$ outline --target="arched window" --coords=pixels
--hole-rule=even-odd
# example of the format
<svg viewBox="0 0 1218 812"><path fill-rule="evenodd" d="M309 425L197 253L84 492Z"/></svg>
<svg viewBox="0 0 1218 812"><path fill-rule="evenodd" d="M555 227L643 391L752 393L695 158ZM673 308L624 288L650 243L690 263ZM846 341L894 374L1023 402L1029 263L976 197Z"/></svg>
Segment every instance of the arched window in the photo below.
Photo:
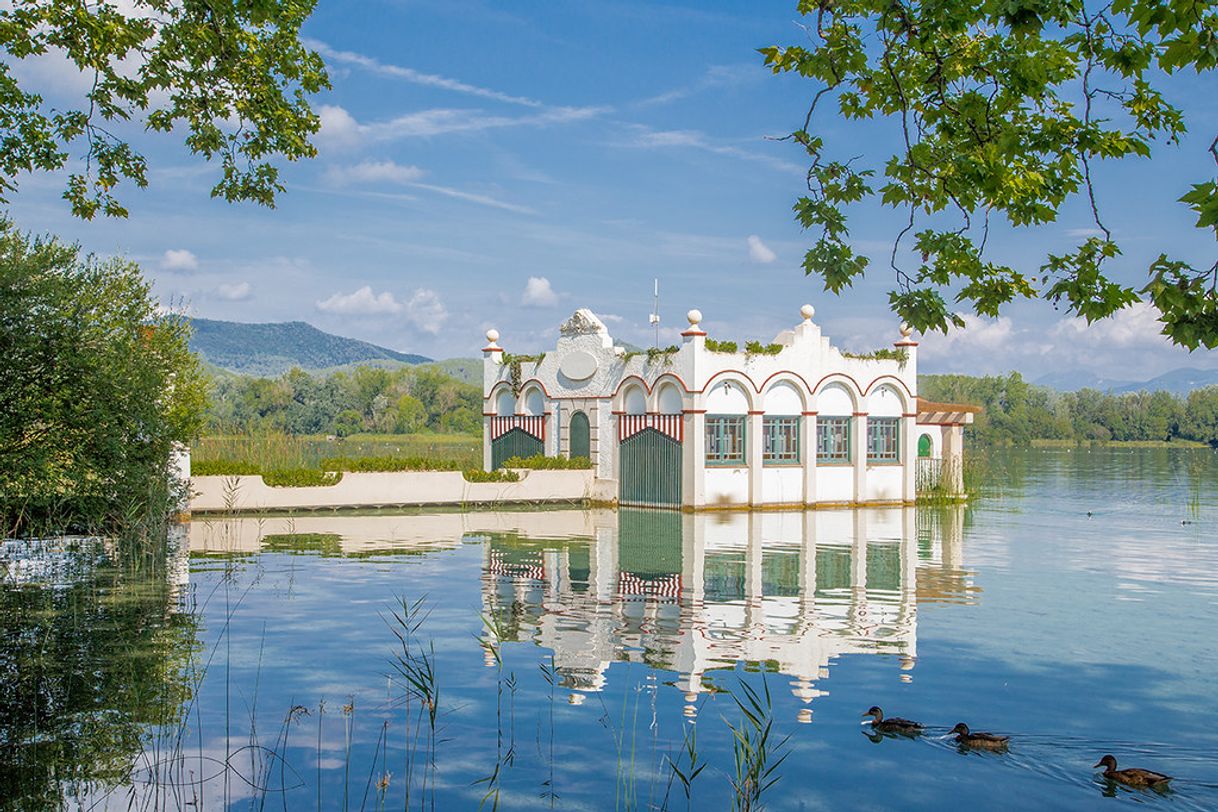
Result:
<svg viewBox="0 0 1218 812"><path fill-rule="evenodd" d="M515 414L516 408L516 399L510 390L504 389L497 395L495 410L496 414L502 416L510 416Z"/></svg>
<svg viewBox="0 0 1218 812"><path fill-rule="evenodd" d="M683 410L683 406L681 393L675 385L670 383L663 383L658 390L656 399L657 411L662 414L681 414Z"/></svg>
<svg viewBox="0 0 1218 812"><path fill-rule="evenodd" d="M588 415L581 411L576 411L571 416L569 426L569 458L575 458L579 457L590 459L590 428Z"/></svg>
<svg viewBox="0 0 1218 812"><path fill-rule="evenodd" d="M540 416L545 414L545 398L540 389L534 387L529 389L525 396L525 410L526 414L534 416Z"/></svg>
<svg viewBox="0 0 1218 812"><path fill-rule="evenodd" d="M919 437L917 454L921 458L928 458L932 456L933 450L933 441L929 434L924 433Z"/></svg>
<svg viewBox="0 0 1218 812"><path fill-rule="evenodd" d="M903 410L903 403L899 393L892 386L884 385L873 391L868 398L867 439L867 459L869 463L889 464L900 462L900 416Z"/></svg>
<svg viewBox="0 0 1218 812"><path fill-rule="evenodd" d="M631 386L624 392L623 403L623 409L626 414L635 415L641 415L646 413L646 397L641 387L637 386Z"/></svg>
<svg viewBox="0 0 1218 812"><path fill-rule="evenodd" d="M849 464L852 460L851 445L854 402L849 391L841 384L834 383L824 387L817 395L817 460L819 464Z"/></svg>
<svg viewBox="0 0 1218 812"><path fill-rule="evenodd" d="M799 393L791 383L778 382L765 393L764 401L763 434L763 465L797 465L801 463L800 446L803 401Z"/></svg>
<svg viewBox="0 0 1218 812"><path fill-rule="evenodd" d="M706 403L708 413L706 419L705 450L706 465L713 466L742 467L746 465L747 414L749 406L748 396L740 385L731 381L721 380L712 384L707 394Z"/></svg>

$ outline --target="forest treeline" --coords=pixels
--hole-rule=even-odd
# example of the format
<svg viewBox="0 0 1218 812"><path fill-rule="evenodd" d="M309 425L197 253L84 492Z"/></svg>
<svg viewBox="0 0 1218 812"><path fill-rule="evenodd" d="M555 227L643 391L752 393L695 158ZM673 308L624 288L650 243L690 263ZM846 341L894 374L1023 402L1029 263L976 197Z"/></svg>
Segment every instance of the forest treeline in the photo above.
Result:
<svg viewBox="0 0 1218 812"><path fill-rule="evenodd" d="M973 404L984 408L968 431L973 442L1020 445L1028 445L1034 440L1091 441L1165 441L1181 439L1203 442L1218 447L1218 387L1201 388L1181 397L1165 391L1112 394L1089 389L1065 393L1025 382L1019 372L1003 376L929 375L919 377L919 395L928 400Z"/></svg>
<svg viewBox="0 0 1218 812"><path fill-rule="evenodd" d="M272 430L295 434L415 433L419 432L478 433L481 427L482 402L480 388L458 380L433 367L404 367L397 369L358 367L325 375L313 375L297 369L275 378L224 376L214 380L208 430L219 433ZM1114 394L1088 389L1065 393L1027 383L1017 372L1005 376L921 375L918 394L929 400L968 403L984 407L969 430L972 442L1027 445L1034 440L1089 441L1141 441L1194 440L1218 446L1218 386L1195 390L1185 397L1162 391Z"/></svg>
<svg viewBox="0 0 1218 812"><path fill-rule="evenodd" d="M480 433L482 402L480 390L431 367L404 367L393 369L364 366L325 375L312 375L296 368L276 378L225 375L214 379L208 416L208 430L215 433L278 431L294 434L319 434L343 436L364 432L405 434L429 431L447 433Z"/></svg>

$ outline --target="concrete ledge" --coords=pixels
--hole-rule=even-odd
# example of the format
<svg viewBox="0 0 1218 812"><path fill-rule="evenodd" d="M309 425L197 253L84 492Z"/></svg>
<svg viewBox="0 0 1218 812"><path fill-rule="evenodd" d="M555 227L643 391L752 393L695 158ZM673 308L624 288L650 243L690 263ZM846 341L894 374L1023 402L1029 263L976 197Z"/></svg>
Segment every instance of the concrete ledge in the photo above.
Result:
<svg viewBox="0 0 1218 812"><path fill-rule="evenodd" d="M347 473L334 485L310 487L273 487L266 485L260 476L201 476L192 478L190 511L196 513L295 510L324 510L389 507L532 504L587 502L603 497L596 488L592 470L519 470L520 482L468 483L460 471Z"/></svg>

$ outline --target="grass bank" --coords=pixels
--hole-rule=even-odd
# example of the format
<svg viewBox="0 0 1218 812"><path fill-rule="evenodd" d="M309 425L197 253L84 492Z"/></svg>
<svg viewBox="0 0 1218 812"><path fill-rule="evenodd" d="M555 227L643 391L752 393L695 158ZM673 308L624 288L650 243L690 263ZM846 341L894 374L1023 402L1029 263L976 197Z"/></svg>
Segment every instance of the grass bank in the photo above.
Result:
<svg viewBox="0 0 1218 812"><path fill-rule="evenodd" d="M481 435L463 434L361 434L338 438L321 435L291 435L280 433L250 433L202 436L191 448L192 466L200 473L252 474L268 470L321 469L324 460L412 459L426 461L434 470L462 470L482 467ZM371 470L367 464L351 470ZM425 470L421 466L396 470Z"/></svg>

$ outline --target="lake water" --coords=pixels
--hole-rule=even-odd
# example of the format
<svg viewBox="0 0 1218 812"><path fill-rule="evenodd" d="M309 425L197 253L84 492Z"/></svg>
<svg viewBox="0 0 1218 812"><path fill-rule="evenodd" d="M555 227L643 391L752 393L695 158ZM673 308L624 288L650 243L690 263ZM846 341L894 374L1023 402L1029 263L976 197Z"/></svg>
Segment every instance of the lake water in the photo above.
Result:
<svg viewBox="0 0 1218 812"><path fill-rule="evenodd" d="M200 521L190 523L168 578L146 578L105 567L105 544L92 540L15 561L0 595L0 804L23 809L65 802L85 808L468 809L732 808L737 756L766 776L760 802L768 809L940 809L949 804L1025 808L1101 808L1130 803L1177 809L1218 809L1218 453L1147 449L1004 452L993 457L987 494L969 507L738 514L578 511L332 516ZM1171 792L1132 791L1107 785L1090 766L1104 755L1176 776ZM869 737L859 718L871 704L929 726L918 740ZM965 753L941 737L957 722L1012 736L1008 753ZM754 744L737 755L733 726ZM770 727L764 759L755 745L765 725ZM687 798L681 778L701 766Z"/></svg>

